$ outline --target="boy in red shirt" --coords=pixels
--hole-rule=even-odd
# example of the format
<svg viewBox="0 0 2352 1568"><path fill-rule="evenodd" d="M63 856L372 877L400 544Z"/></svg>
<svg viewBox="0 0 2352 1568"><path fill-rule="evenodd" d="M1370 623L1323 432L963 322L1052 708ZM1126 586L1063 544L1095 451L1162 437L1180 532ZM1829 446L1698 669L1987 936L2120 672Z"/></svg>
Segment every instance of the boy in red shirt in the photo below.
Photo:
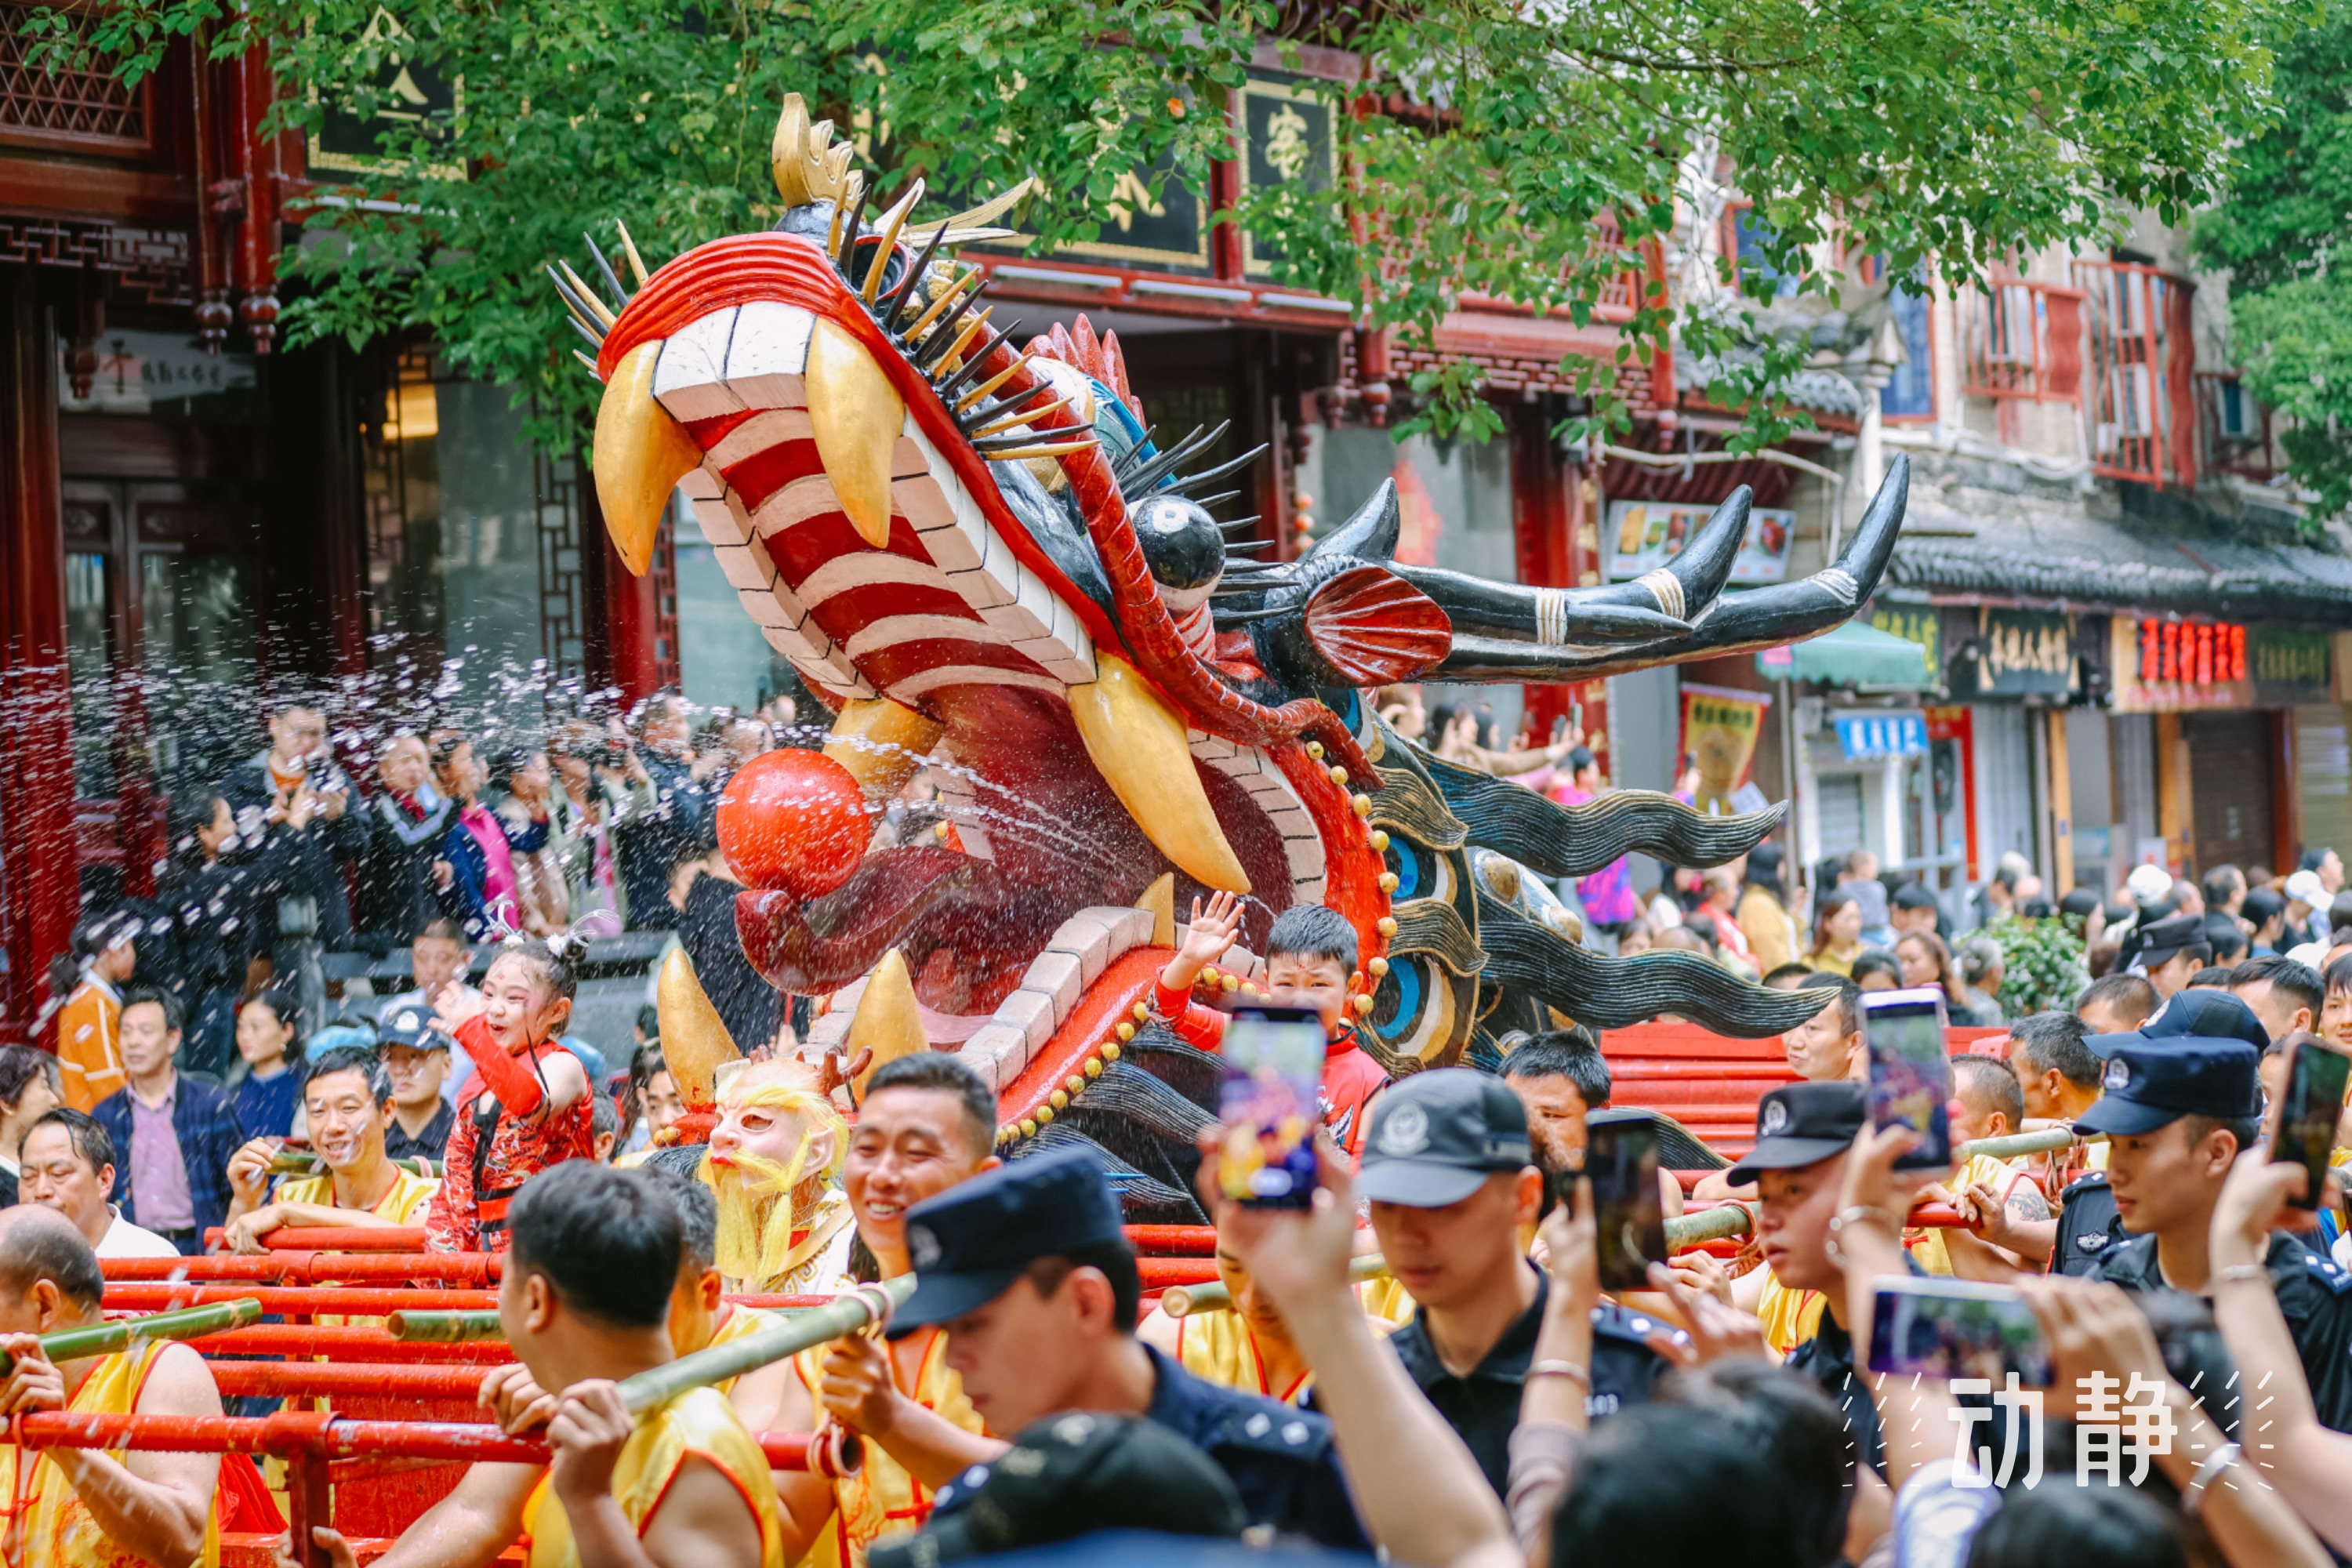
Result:
<svg viewBox="0 0 2352 1568"><path fill-rule="evenodd" d="M1280 913L1268 931L1265 975L1266 1001L1281 1005L1312 1008L1319 1014L1328 1039L1321 1095L1324 1125L1352 1160L1359 1157L1369 1100L1390 1081L1387 1073L1361 1046L1349 1013L1350 996L1364 982L1358 969L1359 937L1348 919L1325 906L1298 905ZM1228 1021L1226 1014L1191 1001L1192 987L1205 967L1220 959L1233 944L1241 924L1241 900L1231 893L1214 893L1205 911L1196 898L1186 938L1159 977L1153 1008L1181 1039L1204 1051L1217 1051Z"/></svg>

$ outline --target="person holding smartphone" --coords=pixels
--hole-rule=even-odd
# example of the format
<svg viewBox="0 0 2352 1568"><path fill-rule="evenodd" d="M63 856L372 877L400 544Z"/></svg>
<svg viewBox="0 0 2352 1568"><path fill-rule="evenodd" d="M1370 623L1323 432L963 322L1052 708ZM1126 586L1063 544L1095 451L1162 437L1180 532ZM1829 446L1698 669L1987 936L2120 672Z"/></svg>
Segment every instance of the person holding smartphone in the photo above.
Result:
<svg viewBox="0 0 2352 1568"><path fill-rule="evenodd" d="M2109 1177L2126 1240L2102 1255L2093 1274L2139 1295L2172 1290L2201 1295L2252 1279L2253 1267L2268 1280L2304 1365L2320 1422L2330 1428L2352 1432L2352 1273L2284 1232L2274 1232L2259 1259L2229 1264L2226 1280L2210 1253L2213 1216L2234 1163L2258 1141L2261 1114L2257 1047L2240 1038L2174 1037L2119 1047L2109 1057L2102 1099L2074 1123L2080 1131L2103 1131L2110 1136Z"/></svg>

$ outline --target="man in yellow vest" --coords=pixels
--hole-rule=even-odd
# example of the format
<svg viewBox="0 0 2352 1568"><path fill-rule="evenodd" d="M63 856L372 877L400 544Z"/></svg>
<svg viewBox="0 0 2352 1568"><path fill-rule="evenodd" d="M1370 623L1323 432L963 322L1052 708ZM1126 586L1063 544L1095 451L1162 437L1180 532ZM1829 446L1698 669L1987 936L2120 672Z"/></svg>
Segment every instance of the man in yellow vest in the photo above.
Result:
<svg viewBox="0 0 2352 1568"><path fill-rule="evenodd" d="M258 1137L240 1147L226 1168L233 1193L225 1239L234 1252L264 1252L262 1237L281 1226L392 1227L421 1225L439 1183L394 1164L385 1149L394 1108L391 1078L373 1048L340 1045L308 1059L301 1092L310 1140L326 1171L320 1174L283 1179L270 1194L268 1170L282 1141Z"/></svg>
<svg viewBox="0 0 2352 1568"><path fill-rule="evenodd" d="M657 1172L625 1171L574 1160L539 1173L510 1208L511 1252L499 1296L502 1323L520 1362L486 1378L482 1398L510 1432L544 1425L554 1453L550 1467L478 1463L447 1498L420 1517L381 1560L394 1568L484 1568L520 1537L531 1568L782 1568L786 1558L780 1516L762 1451L719 1388L692 1389L633 1419L623 1409L613 1379L668 1362L683 1352L669 1323L684 1295L700 1296L712 1269L688 1258L676 1191ZM319 1528L313 1537L337 1568L352 1568L354 1558L341 1533ZM279 1538L278 1563L293 1568L289 1542Z"/></svg>
<svg viewBox="0 0 2352 1568"><path fill-rule="evenodd" d="M861 1473L835 1481L807 1472L778 1475L778 1494L808 1568L863 1568L870 1543L882 1535L915 1530L928 1518L936 1489L1003 1450L1003 1444L982 1435L983 1426L945 1359L946 1335L929 1328L893 1342L856 1334L801 1355L775 1425L782 1430L814 1430L825 1417L867 1439ZM911 1272L904 1215L915 1205L1001 1163L994 1151L994 1098L972 1068L953 1054L925 1049L884 1063L868 1079L843 1170L843 1184L860 1239L884 1279Z"/></svg>
<svg viewBox="0 0 2352 1568"><path fill-rule="evenodd" d="M195 1350L170 1341L140 1343L121 1352L52 1363L43 1352L38 1335L101 1323L104 1283L96 1254L73 1224L53 1209L27 1205L0 1212L0 1351L14 1361L0 1392L0 1417L58 1410L88 1415L142 1414L218 1417L223 1406L212 1375ZM152 1451L115 1452L68 1447L32 1449L0 1444L0 1485L15 1508L5 1535L5 1558L17 1568L116 1568L142 1562L157 1568L218 1568L218 1537L214 1501L221 1461L218 1455Z"/></svg>

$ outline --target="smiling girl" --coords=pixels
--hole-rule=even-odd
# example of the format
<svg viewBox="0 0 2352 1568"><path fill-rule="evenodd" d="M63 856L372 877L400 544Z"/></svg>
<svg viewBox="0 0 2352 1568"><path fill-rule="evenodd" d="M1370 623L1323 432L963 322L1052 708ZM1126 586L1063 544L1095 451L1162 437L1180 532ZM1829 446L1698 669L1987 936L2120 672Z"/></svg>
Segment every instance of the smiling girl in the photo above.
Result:
<svg viewBox="0 0 2352 1568"><path fill-rule="evenodd" d="M576 994L576 968L586 944L575 937L509 940L489 966L478 999L454 983L436 998L436 1024L465 1050L477 1067L460 1095L446 1152L446 1174L427 1221L428 1245L444 1251L505 1250L507 1205L530 1175L565 1160L593 1158L591 1086L584 1068L558 1043Z"/></svg>

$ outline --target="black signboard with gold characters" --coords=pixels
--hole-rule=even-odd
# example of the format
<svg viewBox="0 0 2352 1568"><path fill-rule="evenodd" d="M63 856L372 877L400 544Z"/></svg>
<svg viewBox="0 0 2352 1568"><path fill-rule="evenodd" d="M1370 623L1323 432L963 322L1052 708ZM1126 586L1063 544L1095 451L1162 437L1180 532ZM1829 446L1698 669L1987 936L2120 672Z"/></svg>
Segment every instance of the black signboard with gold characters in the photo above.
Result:
<svg viewBox="0 0 2352 1568"><path fill-rule="evenodd" d="M364 117L334 94L312 95L320 110L320 121L309 137L308 162L311 169L363 175L404 166L406 160L387 154L383 142L387 135L402 141L418 126L453 112L457 103L457 87L415 58L416 50L411 35L389 8L377 7L359 41L362 48L380 51L380 64L370 85L377 94L373 113ZM454 165L432 169L441 177L462 177L463 170Z"/></svg>
<svg viewBox="0 0 2352 1568"><path fill-rule="evenodd" d="M1244 197L1288 185L1313 192L1328 189L1336 178L1336 150L1329 101L1276 78L1253 74L1238 94L1244 148L1240 173ZM1242 237L1244 270L1251 277L1268 276L1282 255L1278 247L1244 231Z"/></svg>
<svg viewBox="0 0 2352 1568"><path fill-rule="evenodd" d="M1109 216L1091 237L1062 240L1050 247L1054 256L1105 266L1134 268L1170 273L1204 275L1213 269L1209 234L1202 196L1183 182L1171 150L1148 165L1121 174L1109 200ZM983 246L991 251L1019 251L1027 248L1024 240L1016 238Z"/></svg>
<svg viewBox="0 0 2352 1568"><path fill-rule="evenodd" d="M2076 641L2072 617L2061 613L1982 608L1975 635L1961 655L1973 654L1973 686L1966 668L1955 668L1953 686L1956 693L1972 689L1975 695L2066 698L2076 687Z"/></svg>

